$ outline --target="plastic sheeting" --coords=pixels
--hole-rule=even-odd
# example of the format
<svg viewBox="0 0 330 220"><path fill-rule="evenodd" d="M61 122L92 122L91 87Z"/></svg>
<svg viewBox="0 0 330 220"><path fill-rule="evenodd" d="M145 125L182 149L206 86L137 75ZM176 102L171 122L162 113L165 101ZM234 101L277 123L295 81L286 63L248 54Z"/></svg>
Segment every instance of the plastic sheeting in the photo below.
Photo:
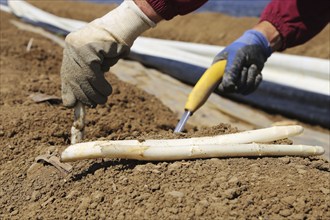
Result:
<svg viewBox="0 0 330 220"><path fill-rule="evenodd" d="M264 80L259 86L257 90L253 93L245 96L237 94L222 94L216 90L215 92L221 95L237 101L252 105L256 107L264 109L273 113L279 113L289 117L294 118L313 124L317 124L329 128L330 126L330 96L282 85ZM206 70L206 68L194 65L168 59L161 59L158 57L154 57L146 55L131 53L129 57L142 63L148 66L157 67L160 71L164 72L181 81L194 86L198 80Z"/></svg>
<svg viewBox="0 0 330 220"><path fill-rule="evenodd" d="M263 72L264 79L257 90L252 94L245 96L236 94L224 95L232 99L246 103L272 112L281 114L313 124L317 124L325 127L330 128L330 111L329 60L279 54L275 54L268 60ZM139 37L133 45L129 58L158 69L188 84L194 85L211 63L214 55L220 51L223 47L207 45L155 39ZM63 18L56 16L41 10L23 1L15 1L9 0L7 5L5 1L1 1L1 10L14 13L17 16L28 22L59 34L65 35L70 32L78 29L86 24L85 22Z"/></svg>

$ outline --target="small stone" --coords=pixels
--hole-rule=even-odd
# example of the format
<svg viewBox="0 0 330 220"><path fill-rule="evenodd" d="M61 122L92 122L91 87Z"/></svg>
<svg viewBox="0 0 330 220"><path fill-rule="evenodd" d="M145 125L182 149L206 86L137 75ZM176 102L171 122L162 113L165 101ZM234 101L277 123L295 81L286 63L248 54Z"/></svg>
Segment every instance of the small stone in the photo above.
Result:
<svg viewBox="0 0 330 220"><path fill-rule="evenodd" d="M233 199L238 198L236 197L240 195L237 194L237 190L235 189L229 189L227 190L223 193L224 197L230 200Z"/></svg>
<svg viewBox="0 0 330 220"><path fill-rule="evenodd" d="M37 163L33 163L27 170L27 177L31 177L34 176L37 170L40 169L41 165Z"/></svg>
<svg viewBox="0 0 330 220"><path fill-rule="evenodd" d="M292 215L292 210L290 209L284 209L286 210L281 210L279 213L280 215L284 217L288 217L288 216Z"/></svg>
<svg viewBox="0 0 330 220"><path fill-rule="evenodd" d="M160 185L158 184L154 184L150 186L150 189L153 191L159 190L160 189Z"/></svg>
<svg viewBox="0 0 330 220"><path fill-rule="evenodd" d="M184 196L184 193L179 191L173 191L166 193L174 197L181 198Z"/></svg>
<svg viewBox="0 0 330 220"><path fill-rule="evenodd" d="M303 169L297 169L297 171L299 174L303 174L307 173L307 171Z"/></svg>
<svg viewBox="0 0 330 220"><path fill-rule="evenodd" d="M329 172L330 170L330 163L325 162L321 160L317 160L319 161L314 161L311 163L311 167L313 168L317 168L316 169L325 171Z"/></svg>
<svg viewBox="0 0 330 220"><path fill-rule="evenodd" d="M13 216L18 214L19 212L17 209L13 211L12 210L11 215L13 215Z"/></svg>
<svg viewBox="0 0 330 220"><path fill-rule="evenodd" d="M128 178L124 178L121 180L121 184L124 186L127 186L129 182L129 179Z"/></svg>
<svg viewBox="0 0 330 220"><path fill-rule="evenodd" d="M133 170L135 172L144 172L146 170L146 166L144 165L136 165Z"/></svg>
<svg viewBox="0 0 330 220"><path fill-rule="evenodd" d="M259 164L251 164L250 167L250 171L252 174L253 175L259 176L258 175L260 171L260 167Z"/></svg>
<svg viewBox="0 0 330 220"><path fill-rule="evenodd" d="M15 149L15 146L13 145L8 145L8 148L11 150Z"/></svg>
<svg viewBox="0 0 330 220"><path fill-rule="evenodd" d="M103 213L100 213L99 216L100 219L106 219L107 215Z"/></svg>
<svg viewBox="0 0 330 220"><path fill-rule="evenodd" d="M285 164L289 164L290 162L290 158L286 157L279 158L280 162L281 161Z"/></svg>
<svg viewBox="0 0 330 220"><path fill-rule="evenodd" d="M188 183L191 182L191 178L188 177L183 180Z"/></svg>
<svg viewBox="0 0 330 220"><path fill-rule="evenodd" d="M82 198L79 206L78 209L86 211L89 207L89 206L91 203L91 199L88 197L84 197L86 198Z"/></svg>
<svg viewBox="0 0 330 220"><path fill-rule="evenodd" d="M151 172L157 174L161 173L162 172L156 169L152 169L154 170L151 170Z"/></svg>
<svg viewBox="0 0 330 220"><path fill-rule="evenodd" d="M323 162L319 160L317 161L312 161L311 166L313 168L318 168L322 166Z"/></svg>
<svg viewBox="0 0 330 220"><path fill-rule="evenodd" d="M141 202L148 199L150 196L149 194L143 194L141 195L136 197L135 200L139 201L140 202Z"/></svg>
<svg viewBox="0 0 330 220"><path fill-rule="evenodd" d="M113 183L111 189L112 187L112 189L115 193L117 190L117 188L116 184Z"/></svg>
<svg viewBox="0 0 330 220"><path fill-rule="evenodd" d="M297 169L306 169L306 166L304 165L295 165L294 167Z"/></svg>
<svg viewBox="0 0 330 220"><path fill-rule="evenodd" d="M116 206L121 204L122 203L122 199L115 199L112 204L113 207L117 207Z"/></svg>
<svg viewBox="0 0 330 220"><path fill-rule="evenodd" d="M305 206L306 205L305 200L304 198L298 198L296 202L293 204L295 209L296 209L297 212L302 212Z"/></svg>
<svg viewBox="0 0 330 220"><path fill-rule="evenodd" d="M240 183L238 178L234 176L235 177L230 178L228 181L228 183L231 183L235 185L239 185Z"/></svg>
<svg viewBox="0 0 330 220"><path fill-rule="evenodd" d="M178 170L182 165L182 163L180 162L175 162L173 163L168 165L168 170Z"/></svg>
<svg viewBox="0 0 330 220"><path fill-rule="evenodd" d="M169 208L169 212L175 214L177 214L179 212L178 208L177 208L171 207L173 208Z"/></svg>
<svg viewBox="0 0 330 220"><path fill-rule="evenodd" d="M198 216L202 216L204 213L204 207L202 205L198 204L195 206L195 215Z"/></svg>
<svg viewBox="0 0 330 220"><path fill-rule="evenodd" d="M330 194L330 189L329 189L322 187L320 189L321 192L327 195Z"/></svg>
<svg viewBox="0 0 330 220"><path fill-rule="evenodd" d="M275 197L277 196L277 192L273 191L275 192L270 192L270 194L268 195L270 198Z"/></svg>
<svg viewBox="0 0 330 220"><path fill-rule="evenodd" d="M41 197L41 193L38 191L33 191L31 196L31 200L34 202L38 201Z"/></svg>
<svg viewBox="0 0 330 220"><path fill-rule="evenodd" d="M49 204L53 203L55 201L55 197L50 197L50 198L46 200L46 201L41 204L42 207L44 207L48 205Z"/></svg>
<svg viewBox="0 0 330 220"><path fill-rule="evenodd" d="M227 182L227 178L224 176L220 176L215 178L214 177L213 181L218 183L221 184L226 183Z"/></svg>
<svg viewBox="0 0 330 220"><path fill-rule="evenodd" d="M298 213L293 215L292 214L291 219L307 219L307 218L304 213Z"/></svg>
<svg viewBox="0 0 330 220"><path fill-rule="evenodd" d="M13 206L8 206L7 208L7 212L11 212L10 213L14 211L15 210Z"/></svg>
<svg viewBox="0 0 330 220"><path fill-rule="evenodd" d="M57 150L55 146L49 146L48 149L49 152L52 153L56 152L56 150Z"/></svg>
<svg viewBox="0 0 330 220"><path fill-rule="evenodd" d="M70 199L74 198L79 194L78 191L74 190L72 190L72 191L68 193L68 195L64 198L68 199Z"/></svg>
<svg viewBox="0 0 330 220"><path fill-rule="evenodd" d="M198 203L200 204L204 207L208 207L209 206L209 202L208 201L204 199L205 200L202 200Z"/></svg>
<svg viewBox="0 0 330 220"><path fill-rule="evenodd" d="M39 74L39 79L49 80L48 79L50 78L45 74L41 74L40 76Z"/></svg>
<svg viewBox="0 0 330 220"><path fill-rule="evenodd" d="M21 178L25 175L21 173L18 173L14 175L18 178Z"/></svg>
<svg viewBox="0 0 330 220"><path fill-rule="evenodd" d="M216 163L217 163L221 160L218 158L211 158L210 161Z"/></svg>
<svg viewBox="0 0 330 220"><path fill-rule="evenodd" d="M291 208L293 204L296 200L296 197L294 196L288 196L283 198L282 197L281 202L283 202L285 204L289 205Z"/></svg>
<svg viewBox="0 0 330 220"><path fill-rule="evenodd" d="M135 212L134 213L135 219L137 216L141 217L139 216L143 216L144 212L144 210L140 208L137 208Z"/></svg>
<svg viewBox="0 0 330 220"><path fill-rule="evenodd" d="M99 169L95 171L94 174L96 177L99 177L103 175L104 171L103 169Z"/></svg>
<svg viewBox="0 0 330 220"><path fill-rule="evenodd" d="M98 203L94 202L88 207L91 209L95 209L98 205Z"/></svg>
<svg viewBox="0 0 330 220"><path fill-rule="evenodd" d="M96 203L99 203L103 201L104 199L104 193L99 191L97 191L93 193L92 196L92 201Z"/></svg>

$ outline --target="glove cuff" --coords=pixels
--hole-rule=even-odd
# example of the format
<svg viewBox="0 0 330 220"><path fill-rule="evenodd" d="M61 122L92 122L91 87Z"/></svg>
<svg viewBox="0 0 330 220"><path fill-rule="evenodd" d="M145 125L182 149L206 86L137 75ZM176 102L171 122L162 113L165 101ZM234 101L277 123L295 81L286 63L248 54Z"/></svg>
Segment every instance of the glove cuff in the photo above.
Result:
<svg viewBox="0 0 330 220"><path fill-rule="evenodd" d="M111 34L118 42L124 44L131 47L136 38L140 35L145 31L157 25L145 15L140 8L136 5L134 1L130 0L125 0L122 4L102 17L93 21L91 24L99 27L105 30Z"/></svg>
<svg viewBox="0 0 330 220"><path fill-rule="evenodd" d="M264 55L268 58L272 53L273 52L270 46L270 44L266 37L260 32L255 30L248 30L235 42L238 42L243 43L249 45L258 45L262 47L263 49Z"/></svg>

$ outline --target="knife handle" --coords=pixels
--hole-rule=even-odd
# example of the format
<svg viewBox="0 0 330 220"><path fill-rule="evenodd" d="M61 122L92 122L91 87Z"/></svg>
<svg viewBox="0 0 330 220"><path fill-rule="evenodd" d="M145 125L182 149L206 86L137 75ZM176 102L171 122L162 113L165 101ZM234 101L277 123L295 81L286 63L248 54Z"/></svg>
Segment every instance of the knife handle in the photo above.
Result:
<svg viewBox="0 0 330 220"><path fill-rule="evenodd" d="M215 63L205 71L205 72L196 84L193 89L189 96L184 109L193 113L203 105L220 82L222 77L223 77L227 61L226 60L222 60Z"/></svg>

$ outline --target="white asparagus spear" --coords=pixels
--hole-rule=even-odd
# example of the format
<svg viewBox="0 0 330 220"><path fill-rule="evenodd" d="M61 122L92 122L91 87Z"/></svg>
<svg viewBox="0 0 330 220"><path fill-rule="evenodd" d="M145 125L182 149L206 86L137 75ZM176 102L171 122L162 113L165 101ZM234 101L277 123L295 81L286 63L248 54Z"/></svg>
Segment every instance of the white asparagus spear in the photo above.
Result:
<svg viewBox="0 0 330 220"><path fill-rule="evenodd" d="M252 143L253 144L235 144L213 145L202 145L180 146L167 147L161 146L118 146L111 144L110 145L104 142L86 142L69 146L62 154L61 159L64 162L86 159L101 158L113 158L130 159L150 161L160 161L203 158L222 157L234 157L257 156L311 156L322 155L324 152L324 148L317 146L293 145L272 145Z"/></svg>
<svg viewBox="0 0 330 220"><path fill-rule="evenodd" d="M84 136L85 118L85 107L81 102L77 102L77 103L74 108L74 120L73 124L71 128L71 144L75 144L81 142Z"/></svg>
<svg viewBox="0 0 330 220"><path fill-rule="evenodd" d="M187 145L195 145L230 144L234 144L257 143L264 143L295 136L303 132L303 126L294 125L292 126L278 126L267 128L236 133L231 134L221 135L206 137L200 137L184 139L148 140L141 142L137 140L130 140L108 141L104 141L108 145L122 146L120 145L129 146L156 146L169 147Z"/></svg>
<svg viewBox="0 0 330 220"><path fill-rule="evenodd" d="M147 140L143 142L136 143L136 140L118 141L114 141L113 144L133 145L142 144L146 146L171 146L194 145L201 145L224 144L237 144L254 143L252 142L261 143L265 143L281 139L287 138L301 134L303 131L303 127L295 125L293 126L277 126L273 127L242 132L230 134L213 136L205 137L200 137L184 139L155 140Z"/></svg>
<svg viewBox="0 0 330 220"><path fill-rule="evenodd" d="M128 148L132 151L141 151L141 149L148 149L152 146L152 149L159 149L160 152L158 156L160 159L162 154L166 150L170 151L183 148L207 146L212 146L216 149L225 147L239 146L242 144L247 144L256 142L260 142L260 143L272 141L289 137L302 133L303 129L301 126L293 125L295 126L283 126L254 130L231 134L208 137L204 137L184 139L153 140L147 140L143 142L136 140L105 141L87 142L69 146L62 154L62 161L76 160L74 158L80 159L93 158L108 157L110 156L104 156L105 149L118 149L126 153ZM119 158L128 158L130 157L122 156ZM257 145L260 146L268 146L266 145ZM247 153L243 151L243 155ZM165 160L172 160L168 158Z"/></svg>

